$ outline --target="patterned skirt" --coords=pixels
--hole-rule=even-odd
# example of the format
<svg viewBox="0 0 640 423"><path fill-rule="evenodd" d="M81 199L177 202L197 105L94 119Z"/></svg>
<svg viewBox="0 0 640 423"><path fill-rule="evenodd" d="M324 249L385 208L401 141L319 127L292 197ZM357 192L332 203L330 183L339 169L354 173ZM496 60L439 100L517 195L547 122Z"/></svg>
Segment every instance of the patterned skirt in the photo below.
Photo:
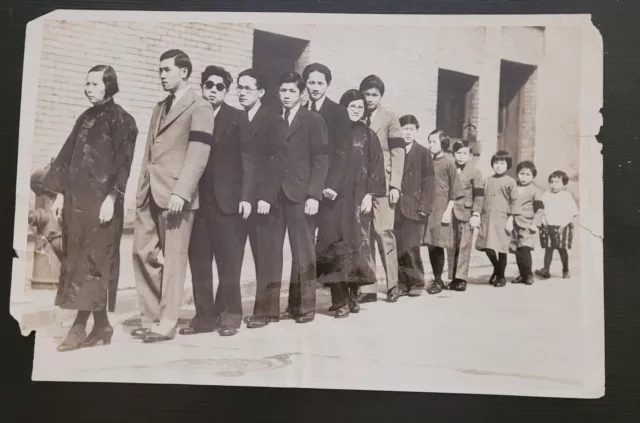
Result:
<svg viewBox="0 0 640 423"><path fill-rule="evenodd" d="M565 226L558 226L546 225L541 227L540 232L540 243L542 248L564 249L568 250L572 248L573 234L574 227L572 222Z"/></svg>

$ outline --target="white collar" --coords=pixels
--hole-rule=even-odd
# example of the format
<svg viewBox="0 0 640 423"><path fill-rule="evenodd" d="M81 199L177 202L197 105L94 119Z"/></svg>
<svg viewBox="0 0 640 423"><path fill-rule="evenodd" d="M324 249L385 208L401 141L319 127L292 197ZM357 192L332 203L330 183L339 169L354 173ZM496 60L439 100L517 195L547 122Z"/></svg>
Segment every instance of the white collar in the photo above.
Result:
<svg viewBox="0 0 640 423"><path fill-rule="evenodd" d="M173 93L174 99L172 105L173 106L177 104L180 100L191 88L189 84L187 84L189 83L185 84L183 88Z"/></svg>
<svg viewBox="0 0 640 423"><path fill-rule="evenodd" d="M326 94L320 98L320 99L315 102L316 107L316 111L319 111L321 108L326 98ZM313 102L313 100L309 99L308 105L308 109L311 110L311 106Z"/></svg>
<svg viewBox="0 0 640 423"><path fill-rule="evenodd" d="M218 116L217 115L220 111L223 106L223 104L219 104L221 105L216 109L215 109L213 113L214 119Z"/></svg>
<svg viewBox="0 0 640 423"><path fill-rule="evenodd" d="M259 99L247 112L249 121L252 121L261 106L261 102Z"/></svg>
<svg viewBox="0 0 640 423"><path fill-rule="evenodd" d="M407 154L408 154L413 146L413 143L414 145L415 141L413 141L409 144L405 144L405 149Z"/></svg>
<svg viewBox="0 0 640 423"><path fill-rule="evenodd" d="M300 103L299 103L291 109L290 110L289 120L289 124L291 124L297 113L300 108ZM285 114L285 110L284 109L282 115L284 119Z"/></svg>

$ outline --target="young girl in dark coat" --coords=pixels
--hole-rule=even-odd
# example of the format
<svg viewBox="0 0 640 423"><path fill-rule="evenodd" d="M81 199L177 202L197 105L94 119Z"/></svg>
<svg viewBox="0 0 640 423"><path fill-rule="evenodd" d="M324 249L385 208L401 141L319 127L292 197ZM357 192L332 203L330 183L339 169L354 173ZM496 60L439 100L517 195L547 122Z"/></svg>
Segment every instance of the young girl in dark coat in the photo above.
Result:
<svg viewBox="0 0 640 423"><path fill-rule="evenodd" d="M544 207L541 198L540 190L532 183L537 175L537 169L531 161L523 161L516 166L518 197L514 205L514 223L511 235L510 252L515 254L520 276L511 281L514 283L522 283L528 285L533 284L532 259L531 252L534 248L537 233L542 221Z"/></svg>
<svg viewBox="0 0 640 423"><path fill-rule="evenodd" d="M505 272L510 244L510 236L513 229L513 222L514 206L518 197L517 185L515 179L505 173L512 167L512 159L509 153L505 151L499 151L491 157L491 165L495 173L485 180L485 194L481 217L481 222L475 248L486 253L495 269L488 283L497 287L502 287L506 286Z"/></svg>
<svg viewBox="0 0 640 423"><path fill-rule="evenodd" d="M435 177L432 212L429 218L424 239L429 248L429 254L435 280L427 288L427 294L437 294L445 288L442 279L445 260L445 250L453 246L454 237L452 224L452 214L455 201L463 196L460 184L460 180L454 160L451 154L444 152L449 148L450 140L442 130L435 130L428 136L428 147L432 155Z"/></svg>

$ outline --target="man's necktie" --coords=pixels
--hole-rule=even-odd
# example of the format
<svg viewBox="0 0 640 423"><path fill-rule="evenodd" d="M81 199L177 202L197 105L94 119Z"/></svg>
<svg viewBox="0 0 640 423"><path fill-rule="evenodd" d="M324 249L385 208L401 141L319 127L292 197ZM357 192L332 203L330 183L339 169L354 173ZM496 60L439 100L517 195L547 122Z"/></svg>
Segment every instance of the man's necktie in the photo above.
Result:
<svg viewBox="0 0 640 423"><path fill-rule="evenodd" d="M317 112L316 104L315 101L311 101L311 105L310 110L314 112Z"/></svg>
<svg viewBox="0 0 640 423"><path fill-rule="evenodd" d="M289 126L290 124L289 120L290 114L291 113L290 109L285 109L284 116L284 118L286 126Z"/></svg>
<svg viewBox="0 0 640 423"><path fill-rule="evenodd" d="M367 116L366 118L366 122L367 126L371 126L371 120L370 116Z"/></svg>
<svg viewBox="0 0 640 423"><path fill-rule="evenodd" d="M167 114L170 110L172 106L172 104L174 100L174 94L171 94L166 102L166 112Z"/></svg>

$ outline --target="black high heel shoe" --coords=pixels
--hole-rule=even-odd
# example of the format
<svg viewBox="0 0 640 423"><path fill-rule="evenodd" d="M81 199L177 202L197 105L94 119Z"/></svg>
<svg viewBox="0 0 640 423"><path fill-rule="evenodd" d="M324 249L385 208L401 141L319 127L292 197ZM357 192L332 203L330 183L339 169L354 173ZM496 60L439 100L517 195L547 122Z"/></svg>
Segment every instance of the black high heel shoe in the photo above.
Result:
<svg viewBox="0 0 640 423"><path fill-rule="evenodd" d="M69 331L66 337L63 341L56 349L60 352L65 352L75 350L81 348L83 342L86 338L86 332L84 327L80 328L72 327Z"/></svg>
<svg viewBox="0 0 640 423"><path fill-rule="evenodd" d="M101 340L103 345L109 345L111 341L113 334L113 328L109 325L97 328L95 326L90 333L82 343L81 347L92 347L97 345Z"/></svg>

